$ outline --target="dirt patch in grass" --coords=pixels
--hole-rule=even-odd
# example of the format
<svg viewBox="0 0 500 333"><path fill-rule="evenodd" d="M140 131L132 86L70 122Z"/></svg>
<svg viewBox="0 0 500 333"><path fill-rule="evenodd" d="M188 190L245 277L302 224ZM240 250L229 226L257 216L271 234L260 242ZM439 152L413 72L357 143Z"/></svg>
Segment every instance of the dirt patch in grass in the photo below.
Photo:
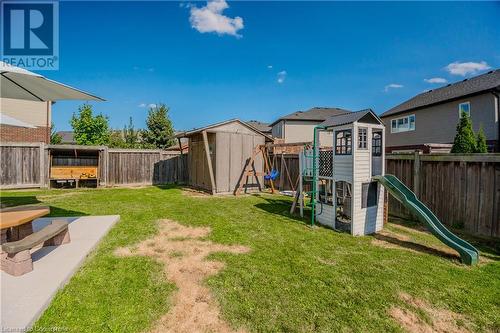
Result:
<svg viewBox="0 0 500 333"><path fill-rule="evenodd" d="M464 333L471 332L471 323L463 316L446 309L439 309L434 307L422 299L415 298L408 294L404 293L400 293L399 296L412 310L406 308L396 307L389 308L389 315L395 320L407 331L413 333L425 333L429 332L448 333ZM419 311L423 312L428 319L428 321L424 320L417 315L418 310Z"/></svg>
<svg viewBox="0 0 500 333"><path fill-rule="evenodd" d="M167 278L176 284L178 289L173 298L173 308L159 320L150 332L165 332L235 332L221 317L218 304L204 283L206 278L219 272L225 266L221 262L205 259L213 252L226 252L238 254L247 253L249 249L243 246L231 246L218 244L202 239L208 236L211 232L210 228L196 228L184 226L170 220L161 220L160 225L160 233L153 238L145 241L132 248L119 248L115 250L115 255L122 256L138 255L151 257L164 264L164 268Z"/></svg>

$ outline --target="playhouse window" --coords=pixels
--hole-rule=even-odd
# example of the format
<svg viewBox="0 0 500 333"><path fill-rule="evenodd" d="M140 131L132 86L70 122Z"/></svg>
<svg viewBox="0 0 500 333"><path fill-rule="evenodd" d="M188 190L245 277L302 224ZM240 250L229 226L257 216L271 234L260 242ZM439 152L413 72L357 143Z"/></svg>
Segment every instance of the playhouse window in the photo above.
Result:
<svg viewBox="0 0 500 333"><path fill-rule="evenodd" d="M352 135L351 130L342 130L336 132L336 137L335 154L338 155L350 155L352 152Z"/></svg>
<svg viewBox="0 0 500 333"><path fill-rule="evenodd" d="M362 185L361 202L361 208L363 208L372 207L377 205L378 198L377 193L377 182L371 182L369 183L363 183Z"/></svg>
<svg viewBox="0 0 500 333"><path fill-rule="evenodd" d="M382 132L375 132L373 133L372 144L372 155L375 156L381 156L382 154Z"/></svg>
<svg viewBox="0 0 500 333"><path fill-rule="evenodd" d="M361 149L367 149L367 128L359 128L358 131L358 148Z"/></svg>

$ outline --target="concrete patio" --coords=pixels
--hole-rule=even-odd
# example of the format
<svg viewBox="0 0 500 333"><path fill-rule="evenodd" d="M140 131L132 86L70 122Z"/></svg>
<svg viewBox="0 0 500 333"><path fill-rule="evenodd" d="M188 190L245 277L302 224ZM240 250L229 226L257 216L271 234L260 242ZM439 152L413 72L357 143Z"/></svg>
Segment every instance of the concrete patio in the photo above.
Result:
<svg viewBox="0 0 500 333"><path fill-rule="evenodd" d="M57 291L65 285L83 262L87 255L93 250L100 240L120 218L117 214L109 216L93 216L62 218L57 219L66 219L69 223L71 242L58 247L52 246L40 248L33 253L33 271L21 276L17 277L1 272L1 309L0 328L2 332L23 331L32 326L50 303ZM53 218L39 218L33 222L34 232L49 224Z"/></svg>

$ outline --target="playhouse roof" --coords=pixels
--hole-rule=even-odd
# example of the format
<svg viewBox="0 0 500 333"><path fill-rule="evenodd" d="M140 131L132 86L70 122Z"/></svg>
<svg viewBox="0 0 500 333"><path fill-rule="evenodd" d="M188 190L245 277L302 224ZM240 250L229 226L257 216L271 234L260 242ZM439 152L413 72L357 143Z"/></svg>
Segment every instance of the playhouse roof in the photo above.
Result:
<svg viewBox="0 0 500 333"><path fill-rule="evenodd" d="M339 126L348 124L356 122L356 121L383 125L383 124L379 117L370 109L360 110L361 111L354 112L333 116L324 121L320 126L329 127Z"/></svg>

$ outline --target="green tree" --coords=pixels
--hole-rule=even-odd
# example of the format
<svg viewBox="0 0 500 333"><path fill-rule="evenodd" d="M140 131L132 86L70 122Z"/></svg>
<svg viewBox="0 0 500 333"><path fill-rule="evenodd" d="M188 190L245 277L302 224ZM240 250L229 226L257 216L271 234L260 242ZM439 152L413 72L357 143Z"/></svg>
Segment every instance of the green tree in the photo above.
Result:
<svg viewBox="0 0 500 333"><path fill-rule="evenodd" d="M51 127L50 142L52 144L61 144L62 140L61 134L60 136L56 131L56 127L55 129L54 123L51 123Z"/></svg>
<svg viewBox="0 0 500 333"><path fill-rule="evenodd" d="M109 143L110 134L109 129L108 118L101 114L94 116L93 113L92 106L88 104L85 104L79 107L78 113L73 115L70 123L74 131L76 143L80 145L105 145Z"/></svg>
<svg viewBox="0 0 500 333"><path fill-rule="evenodd" d="M123 133L123 137L126 145L130 148L138 148L140 147L139 138L139 131L135 129L133 124L132 117L130 117L129 120L129 124L125 126L124 125Z"/></svg>
<svg viewBox="0 0 500 333"><path fill-rule="evenodd" d="M486 138L483 129L482 124L477 134L476 140L475 151L477 153L486 153L489 151L488 150L486 142Z"/></svg>
<svg viewBox="0 0 500 333"><path fill-rule="evenodd" d="M472 123L470 117L468 117L466 113L462 113L462 117L461 117L456 129L456 134L451 152L452 153L474 153L476 150L476 139L472 127Z"/></svg>
<svg viewBox="0 0 500 333"><path fill-rule="evenodd" d="M119 130L112 130L109 132L109 136L108 147L113 148L127 148L125 141L123 138L122 132Z"/></svg>
<svg viewBox="0 0 500 333"><path fill-rule="evenodd" d="M175 143L174 134L174 130L168 113L170 109L164 104L159 104L155 106L150 108L146 121L147 129L142 132L142 137L144 142L148 145L158 148L162 149L170 146Z"/></svg>

